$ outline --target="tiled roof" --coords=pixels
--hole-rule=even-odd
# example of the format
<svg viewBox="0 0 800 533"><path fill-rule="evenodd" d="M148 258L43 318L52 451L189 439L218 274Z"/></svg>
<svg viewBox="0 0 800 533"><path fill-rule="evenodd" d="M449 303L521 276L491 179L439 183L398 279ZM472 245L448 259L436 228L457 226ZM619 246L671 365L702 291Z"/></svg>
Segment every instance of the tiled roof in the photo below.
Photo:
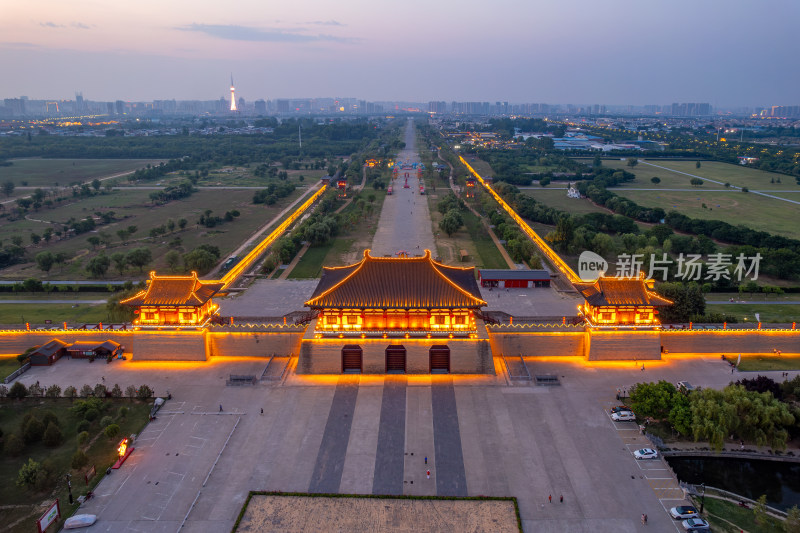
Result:
<svg viewBox="0 0 800 533"><path fill-rule="evenodd" d="M157 276L155 272L151 272L147 288L132 297L122 301L120 303L132 306L200 306L204 304L218 291L225 285L222 281L207 281L199 280L195 271L189 276Z"/></svg>
<svg viewBox="0 0 800 533"><path fill-rule="evenodd" d="M52 340L41 346L35 349L35 351L30 355L36 354L50 357L49 356L70 345L64 342L59 339L52 339Z"/></svg>
<svg viewBox="0 0 800 533"><path fill-rule="evenodd" d="M314 308L401 309L463 308L479 308L487 304L481 297L474 275L474 268L449 267L432 260L428 249L423 257L399 258L381 258L369 256L369 250L365 250L363 259L360 263L340 268L324 268L322 277L312 296L304 305Z"/></svg>
<svg viewBox="0 0 800 533"><path fill-rule="evenodd" d="M596 307L601 306L663 306L672 305L671 301L648 289L645 280L641 278L600 277L597 281L586 283L574 283L575 287L583 296L589 304Z"/></svg>

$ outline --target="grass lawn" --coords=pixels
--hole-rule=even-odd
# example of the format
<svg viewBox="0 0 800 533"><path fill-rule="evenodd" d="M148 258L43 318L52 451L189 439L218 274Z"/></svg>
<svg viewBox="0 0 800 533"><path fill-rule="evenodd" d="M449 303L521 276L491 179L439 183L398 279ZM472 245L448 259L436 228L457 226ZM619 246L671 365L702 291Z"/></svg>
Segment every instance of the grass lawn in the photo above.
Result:
<svg viewBox="0 0 800 533"><path fill-rule="evenodd" d="M327 258L345 253L349 251L355 239L339 236L324 245L310 247L305 253L287 277L290 279L307 279L320 278L323 266L341 266L329 262Z"/></svg>
<svg viewBox="0 0 800 533"><path fill-rule="evenodd" d="M163 160L137 159L52 159L30 158L28 159L14 159L10 161L14 164L8 167L0 167L0 182L13 181L17 187L22 186L22 181L26 181L29 187L43 187L65 186L78 182L82 183L88 181L142 168L148 164L156 165ZM15 191L15 195L22 195L30 193L24 191Z"/></svg>
<svg viewBox="0 0 800 533"><path fill-rule="evenodd" d="M709 498L707 493L704 503L704 512L713 531L720 532L738 533L742 530L752 533L783 533L782 522L769 516L764 524L756 524L752 509L745 509L730 501Z"/></svg>
<svg viewBox="0 0 800 533"><path fill-rule="evenodd" d="M741 322L758 322L755 316L755 312L759 314L760 321L766 323L787 323L800 321L800 305L796 304L775 305L771 304L762 304L755 303L751 304L722 304L706 305L706 313L722 313L734 316Z"/></svg>
<svg viewBox="0 0 800 533"><path fill-rule="evenodd" d="M16 355L4 355L0 356L0 381L18 369L20 365L16 358Z"/></svg>
<svg viewBox="0 0 800 533"><path fill-rule="evenodd" d="M800 356L783 355L779 356L772 354L763 354L759 355L742 355L741 363L737 366L739 371L781 371L796 370L800 369ZM733 362L737 362L738 356L731 356Z"/></svg>
<svg viewBox="0 0 800 533"><path fill-rule="evenodd" d="M603 161L604 167L623 169L637 176L636 182L620 185L626 187L649 188L659 187L664 188L691 188L689 181L691 177L670 170L694 175L704 179L711 179L723 183L706 182L702 187L718 189L723 188L723 184L727 182L735 186L744 187L769 193L773 191L796 190L800 193L800 188L792 176L763 171L732 164L720 162L702 161L701 168L697 169L694 161L667 161L655 159L645 161L663 168L659 168L646 164L641 163L632 168L628 166L626 161L619 160ZM659 177L662 181L656 186L651 183L650 178L655 176ZM778 178L782 183L777 183ZM776 183L770 183L774 179Z"/></svg>
<svg viewBox="0 0 800 533"><path fill-rule="evenodd" d="M45 411L50 411L58 418L63 436L62 445L50 449L40 442L27 445L22 455L14 458L5 453L0 458L0 500L4 505L0 510L0 521L9 533L30 532L43 511L42 504L49 504L59 497L62 511L62 522L77 509L77 502L73 505L69 504L65 475L71 472L73 495L76 498L95 486L103 476L105 471L116 459L116 446L122 435L138 434L147 423L151 402L132 401L128 399L107 399L102 413L89 426L89 441L83 449L89 458L89 467L95 464L97 475L87 488L83 478L86 469L75 471L71 469L71 459L77 448L77 427L80 420L77 414L71 412L72 400L61 398L57 399L28 399L21 401L3 400L0 412L0 425L6 438L13 433L19 433L21 421L26 413L33 413L40 419ZM32 488L18 488L15 483L20 467L29 457L40 463L46 459L52 463L55 479L48 490L38 491ZM119 436L110 440L103 435L99 422L103 416L111 416L120 427ZM130 412L121 419L118 412L120 406L126 406ZM20 519L24 519L12 527L8 526Z"/></svg>
<svg viewBox="0 0 800 533"><path fill-rule="evenodd" d="M617 188L609 189L621 196L628 198L645 207L659 207L667 211L676 211L693 218L721 220L734 225L742 224L753 229L793 238L800 238L800 225L796 224L800 217L800 205L792 204L778 200L740 191L704 191L705 185L694 191L642 191ZM703 209L702 203L708 207Z"/></svg>
<svg viewBox="0 0 800 533"><path fill-rule="evenodd" d="M0 307L0 324L24 328L26 322L35 325L45 324L45 320L51 320L54 327L65 321L71 324L82 323L95 323L108 320L108 314L105 305L89 305L81 304L77 307L73 307L72 304L49 304L45 305L35 304L5 304Z"/></svg>
<svg viewBox="0 0 800 533"><path fill-rule="evenodd" d="M97 211L114 211L117 221L97 228L96 232L85 233L75 237L29 248L26 255L32 259L39 251L64 252L72 259L62 270L55 266L47 276L32 262L5 268L0 275L8 279L22 279L33 277L45 280L72 279L89 279L84 269L87 262L101 251L92 248L87 241L88 237L107 235L112 243L102 251L109 256L116 252L126 253L136 247L145 246L151 250L153 262L140 272L134 269L121 274L112 267L105 276L114 279L124 278L137 280L145 278L147 270L168 271L164 257L170 249L170 242L177 237L183 242L174 249L181 253L189 252L201 244L215 245L220 248L222 260L266 222L272 219L285 207L306 190L298 189L272 206L252 204L253 190L227 190L223 191L201 190L187 198L155 206L149 200L150 190L123 189L81 200L29 215L34 218L49 221L66 222L70 217L83 218ZM41 234L50 223L21 220L0 225L0 240L5 240L16 234L22 235L26 243L31 243L29 235L32 231ZM214 215L222 217L226 211L237 209L241 215L230 222L225 222L213 228L196 225L200 215L209 208ZM184 217L189 223L183 231L176 229L173 233L150 239L149 231L166 223L170 219L176 222ZM125 244L121 242L115 232L133 224L139 229Z"/></svg>
<svg viewBox="0 0 800 533"><path fill-rule="evenodd" d="M800 301L800 293L787 293L777 296L773 294L759 293L741 293L736 292L724 293L713 293L706 294L706 301L716 301L725 302L732 298L736 301L745 301L754 303L765 302L792 302Z"/></svg>
<svg viewBox="0 0 800 533"><path fill-rule="evenodd" d="M466 230L470 236L477 252L477 256L473 260L483 268L496 269L507 269L508 265L494 242L489 235L480 218L476 216L471 212L467 211L463 216Z"/></svg>
<svg viewBox="0 0 800 533"><path fill-rule="evenodd" d="M6 292L0 293L0 304L7 300L37 300L48 301L71 300L85 300L89 301L96 300L106 300L114 293L106 292L75 292L71 290L63 291L55 290L51 292L38 292L34 293L26 292Z"/></svg>
<svg viewBox="0 0 800 533"><path fill-rule="evenodd" d="M594 204L588 199L577 199L567 197L566 190L536 187L531 189L520 189L523 194L531 196L536 200L547 206L576 215L597 212L609 214L609 210ZM566 186L567 182L556 182L557 186Z"/></svg>

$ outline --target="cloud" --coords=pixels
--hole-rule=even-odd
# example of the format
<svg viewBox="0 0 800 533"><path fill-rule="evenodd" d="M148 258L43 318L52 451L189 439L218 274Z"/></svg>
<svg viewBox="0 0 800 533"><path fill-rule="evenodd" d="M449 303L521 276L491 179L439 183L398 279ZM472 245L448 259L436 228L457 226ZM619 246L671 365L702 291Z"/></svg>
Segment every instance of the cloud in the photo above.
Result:
<svg viewBox="0 0 800 533"><path fill-rule="evenodd" d="M50 21L46 21L48 22L40 22L39 25L43 27L50 28L64 28L65 26L63 25L54 23Z"/></svg>
<svg viewBox="0 0 800 533"><path fill-rule="evenodd" d="M79 22L73 22L72 21L71 26L78 29L90 29L90 26L87 25Z"/></svg>
<svg viewBox="0 0 800 533"><path fill-rule="evenodd" d="M312 21L306 22L306 24L313 25L336 26L343 27L346 25L336 20L329 20L327 21Z"/></svg>
<svg viewBox="0 0 800 533"><path fill-rule="evenodd" d="M330 35L313 35L301 33L297 30L288 30L276 28L260 28L235 25L193 24L175 28L184 31L204 33L213 37L229 40L261 42L275 42L300 43L326 41L333 42L352 42L354 39L338 37Z"/></svg>

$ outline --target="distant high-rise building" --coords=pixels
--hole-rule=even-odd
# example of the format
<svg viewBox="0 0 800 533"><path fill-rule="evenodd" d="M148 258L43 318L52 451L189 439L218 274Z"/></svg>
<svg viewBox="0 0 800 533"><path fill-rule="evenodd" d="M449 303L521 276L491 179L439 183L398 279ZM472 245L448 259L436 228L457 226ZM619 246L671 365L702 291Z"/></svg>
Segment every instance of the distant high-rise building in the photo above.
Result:
<svg viewBox="0 0 800 533"><path fill-rule="evenodd" d="M291 108L290 105L290 101L288 100L282 99L278 99L276 103L278 113L289 113Z"/></svg>
<svg viewBox="0 0 800 533"><path fill-rule="evenodd" d="M230 98L230 111L234 112L237 111L237 106L235 96L235 91L232 74L231 75Z"/></svg>
<svg viewBox="0 0 800 533"><path fill-rule="evenodd" d="M254 110L255 114L260 115L266 115L267 113L267 108L266 101L262 99L261 99L254 101Z"/></svg>
<svg viewBox="0 0 800 533"><path fill-rule="evenodd" d="M800 106L771 106L769 116L773 117L788 118L795 118L800 117Z"/></svg>
<svg viewBox="0 0 800 533"><path fill-rule="evenodd" d="M125 114L125 102L121 100L117 100L115 103L116 115L121 115Z"/></svg>
<svg viewBox="0 0 800 533"><path fill-rule="evenodd" d="M442 101L430 101L428 104L428 112L430 113L443 114L447 112L447 106L446 102Z"/></svg>
<svg viewBox="0 0 800 533"><path fill-rule="evenodd" d="M673 103L671 107L671 115L676 116L707 116L711 115L711 105L708 103Z"/></svg>
<svg viewBox="0 0 800 533"><path fill-rule="evenodd" d="M79 114L84 112L86 108L85 102L82 95L82 92L76 92L76 100L75 111Z"/></svg>

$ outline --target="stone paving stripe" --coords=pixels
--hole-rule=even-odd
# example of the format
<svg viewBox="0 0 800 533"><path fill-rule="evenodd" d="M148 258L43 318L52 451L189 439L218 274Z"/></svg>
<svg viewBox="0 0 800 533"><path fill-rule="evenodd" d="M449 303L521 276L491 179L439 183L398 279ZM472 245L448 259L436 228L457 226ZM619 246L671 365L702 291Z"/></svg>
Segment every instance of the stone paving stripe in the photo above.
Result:
<svg viewBox="0 0 800 533"><path fill-rule="evenodd" d="M434 438L434 444L436 463L436 492L438 496L467 496L467 487L454 387L451 379L450 382L432 383L432 403Z"/></svg>
<svg viewBox="0 0 800 533"><path fill-rule="evenodd" d="M403 495L405 438L406 398L407 382L405 377L386 376L385 380L382 399L372 493L378 495Z"/></svg>
<svg viewBox="0 0 800 533"><path fill-rule="evenodd" d="M337 493L341 482L344 463L358 391L358 377L344 376L339 379L331 406L309 487L308 492L313 493Z"/></svg>

